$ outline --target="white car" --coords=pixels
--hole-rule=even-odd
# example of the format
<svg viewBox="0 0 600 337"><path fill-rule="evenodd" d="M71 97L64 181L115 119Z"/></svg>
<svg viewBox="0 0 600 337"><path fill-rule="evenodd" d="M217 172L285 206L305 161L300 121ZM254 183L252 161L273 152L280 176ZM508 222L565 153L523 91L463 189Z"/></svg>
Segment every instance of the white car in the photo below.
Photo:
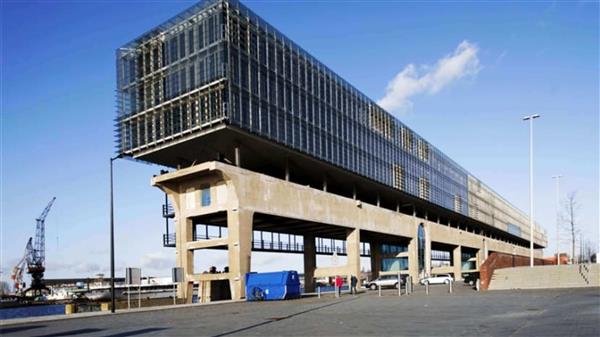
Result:
<svg viewBox="0 0 600 337"><path fill-rule="evenodd" d="M439 274L441 275L437 275L424 278L420 280L421 285L430 284L447 284L454 281L451 275L447 274Z"/></svg>
<svg viewBox="0 0 600 337"><path fill-rule="evenodd" d="M365 283L364 286L369 289L374 290L375 290L379 287L385 288L386 287L392 287L397 288L398 286L398 276L396 275L385 275L373 280ZM405 275L402 275L400 279L400 285L403 285L405 282Z"/></svg>

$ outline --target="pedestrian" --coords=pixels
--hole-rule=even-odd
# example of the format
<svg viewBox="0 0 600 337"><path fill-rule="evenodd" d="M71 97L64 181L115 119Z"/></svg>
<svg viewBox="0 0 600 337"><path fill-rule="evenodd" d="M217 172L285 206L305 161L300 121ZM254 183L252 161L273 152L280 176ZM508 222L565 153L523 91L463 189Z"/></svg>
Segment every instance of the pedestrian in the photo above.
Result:
<svg viewBox="0 0 600 337"><path fill-rule="evenodd" d="M357 287L356 289L357 283L358 281L356 276L352 275L351 278L351 293L354 295L358 294L357 293Z"/></svg>
<svg viewBox="0 0 600 337"><path fill-rule="evenodd" d="M335 284L337 288L337 296L340 297L341 297L341 288L343 284L343 280L342 279L338 274L335 279Z"/></svg>

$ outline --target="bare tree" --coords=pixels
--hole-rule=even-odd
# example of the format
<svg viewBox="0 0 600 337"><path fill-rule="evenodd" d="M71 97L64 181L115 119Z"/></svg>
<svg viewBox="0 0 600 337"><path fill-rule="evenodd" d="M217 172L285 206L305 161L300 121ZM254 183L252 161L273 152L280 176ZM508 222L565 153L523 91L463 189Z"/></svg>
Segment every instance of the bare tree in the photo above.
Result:
<svg viewBox="0 0 600 337"><path fill-rule="evenodd" d="M579 232L579 229L577 227L577 221L576 217L579 209L579 205L576 199L576 192L574 191L569 194L565 203L565 211L564 220L566 229L569 233L571 244L571 262L574 263L576 255L575 251L576 243L576 236Z"/></svg>

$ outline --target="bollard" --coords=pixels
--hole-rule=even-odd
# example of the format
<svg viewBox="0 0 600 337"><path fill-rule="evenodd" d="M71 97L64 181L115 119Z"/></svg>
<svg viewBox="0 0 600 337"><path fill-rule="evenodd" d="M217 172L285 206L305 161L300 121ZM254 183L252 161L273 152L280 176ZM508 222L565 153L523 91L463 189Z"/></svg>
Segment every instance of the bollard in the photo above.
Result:
<svg viewBox="0 0 600 337"><path fill-rule="evenodd" d="M426 295L430 294L429 293L429 282L425 282Z"/></svg>
<svg viewBox="0 0 600 337"><path fill-rule="evenodd" d="M382 295L381 291L381 287L382 286L378 285L378 296L380 296L381 298Z"/></svg>
<svg viewBox="0 0 600 337"><path fill-rule="evenodd" d="M321 288L319 285L317 288L317 292L318 298L321 298Z"/></svg>
<svg viewBox="0 0 600 337"><path fill-rule="evenodd" d="M451 279L448 283L448 291L451 295L453 291L453 282Z"/></svg>
<svg viewBox="0 0 600 337"><path fill-rule="evenodd" d="M480 292L478 291L480 291L480 286L481 286L479 277L476 281L476 291Z"/></svg>
<svg viewBox="0 0 600 337"><path fill-rule="evenodd" d="M173 284L173 305L176 305L176 286L177 285Z"/></svg>
<svg viewBox="0 0 600 337"><path fill-rule="evenodd" d="M398 296L401 296L401 290L402 286L401 283L401 276L399 272L398 273L397 283L398 287Z"/></svg>
<svg viewBox="0 0 600 337"><path fill-rule="evenodd" d="M68 315L73 314L74 312L74 304L66 304L65 307L65 314Z"/></svg>
<svg viewBox="0 0 600 337"><path fill-rule="evenodd" d="M335 297L338 298L339 296L338 288L336 284L334 287L335 295Z"/></svg>
<svg viewBox="0 0 600 337"><path fill-rule="evenodd" d="M412 278L413 277L409 276L407 278L407 287L406 291L408 295L409 294L412 293L413 289L412 290L413 285L412 282Z"/></svg>

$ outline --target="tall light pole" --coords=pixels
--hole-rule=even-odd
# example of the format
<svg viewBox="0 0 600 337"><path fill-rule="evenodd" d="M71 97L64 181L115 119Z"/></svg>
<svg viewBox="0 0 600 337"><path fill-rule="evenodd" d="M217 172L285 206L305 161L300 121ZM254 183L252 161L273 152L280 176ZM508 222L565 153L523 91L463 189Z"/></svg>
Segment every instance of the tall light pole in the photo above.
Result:
<svg viewBox="0 0 600 337"><path fill-rule="evenodd" d="M560 222L560 179L563 175L556 175L551 178L555 179L556 185L556 241L557 261L557 265L560 265L560 247L559 249L560 241L560 233L559 235Z"/></svg>
<svg viewBox="0 0 600 337"><path fill-rule="evenodd" d="M539 113L523 117L523 121L529 121L529 171L529 188L530 210L529 218L530 224L530 267L534 267L534 234L534 226L533 215L534 211L533 192L533 120L540 117Z"/></svg>
<svg viewBox="0 0 600 337"><path fill-rule="evenodd" d="M121 155L110 158L110 258L111 280L111 312L114 313L115 311L115 276L114 253L114 209L113 186L113 164L114 160L121 158Z"/></svg>

